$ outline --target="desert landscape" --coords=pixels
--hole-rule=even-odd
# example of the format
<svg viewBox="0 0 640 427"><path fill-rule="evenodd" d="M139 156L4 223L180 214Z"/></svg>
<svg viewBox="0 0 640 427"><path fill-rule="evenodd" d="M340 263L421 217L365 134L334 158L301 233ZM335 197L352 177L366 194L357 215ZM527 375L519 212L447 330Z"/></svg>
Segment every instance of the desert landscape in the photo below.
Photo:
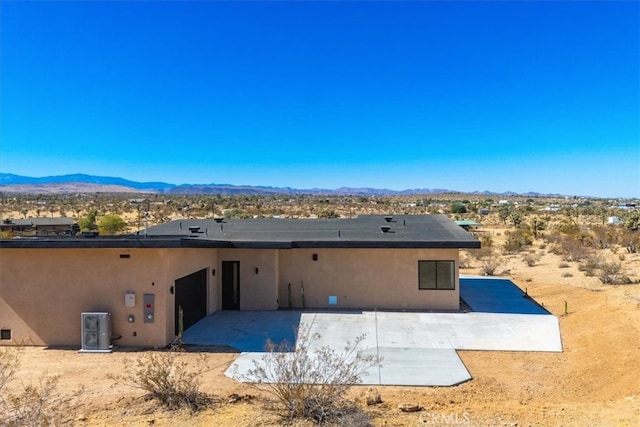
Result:
<svg viewBox="0 0 640 427"><path fill-rule="evenodd" d="M353 386L348 396L359 410L337 422L341 425L401 426L422 425L531 426L633 426L640 418L640 256L636 249L639 233L626 227L638 211L623 208L617 200L509 196L504 198L456 194L432 196L373 197L265 196L172 196L119 194L49 195L14 195L2 197L2 217L69 216L79 221L90 212L98 212L97 219L106 214L120 215L128 226L122 233L138 230L142 211L153 224L180 217L258 217L347 217L364 213L417 213L444 212L454 219L474 220L481 225L470 230L484 243L482 249L461 254L461 274L507 276L559 319L564 352L558 353L459 351L459 355L474 379L454 387L376 387L382 403L366 405L367 386ZM186 348L178 355L188 366L205 368L199 382L200 390L214 397L212 405L200 411L166 410L139 390L112 379L123 372L125 366L153 352L161 353L166 350L120 348L109 354L80 354L77 350L34 347L3 348L2 351L17 351L21 363L6 390L18 391L27 384L41 385L46 378L58 377L52 399L61 397L67 424L99 426L125 425L140 426L279 425L285 422L278 412L268 409L269 395L223 375L238 353L231 348ZM406 413L397 408L402 404L413 404L420 410ZM311 421L297 420L291 425L314 425ZM623 219L620 224L608 223L613 216Z"/></svg>

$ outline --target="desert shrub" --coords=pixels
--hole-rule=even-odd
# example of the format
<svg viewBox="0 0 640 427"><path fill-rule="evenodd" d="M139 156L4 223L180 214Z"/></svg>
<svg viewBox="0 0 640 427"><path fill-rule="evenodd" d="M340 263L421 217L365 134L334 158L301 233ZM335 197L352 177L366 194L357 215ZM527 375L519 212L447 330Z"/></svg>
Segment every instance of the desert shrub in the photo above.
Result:
<svg viewBox="0 0 640 427"><path fill-rule="evenodd" d="M480 237L481 247L492 247L493 245L493 240L491 236L487 234L484 234Z"/></svg>
<svg viewBox="0 0 640 427"><path fill-rule="evenodd" d="M483 258L480 263L480 270L483 275L488 276L493 276L497 274L497 271L504 260L500 257L496 256L492 254Z"/></svg>
<svg viewBox="0 0 640 427"><path fill-rule="evenodd" d="M477 260L481 260L494 254L494 248L490 246L488 247L483 246L479 249L473 250L471 253L473 257Z"/></svg>
<svg viewBox="0 0 640 427"><path fill-rule="evenodd" d="M463 269L466 269L471 268L471 257L468 252L462 250L459 259L459 267Z"/></svg>
<svg viewBox="0 0 640 427"><path fill-rule="evenodd" d="M577 236L580 232L580 226L573 222L565 221L560 225L558 229L562 234L570 236Z"/></svg>
<svg viewBox="0 0 640 427"><path fill-rule="evenodd" d="M532 267L536 265L540 259L540 256L537 254L529 252L527 252L522 255L522 260L524 261L527 266Z"/></svg>
<svg viewBox="0 0 640 427"><path fill-rule="evenodd" d="M0 349L0 397L4 395L4 391L6 387L11 381L19 366L20 359L19 348L13 348L5 347L4 349Z"/></svg>
<svg viewBox="0 0 640 427"><path fill-rule="evenodd" d="M602 261L600 257L596 255L591 255L586 257L582 263L578 267L580 271L584 272L585 275L590 277L595 275L596 270L597 270L601 267Z"/></svg>
<svg viewBox="0 0 640 427"><path fill-rule="evenodd" d="M506 253L510 254L517 253L523 250L525 246L530 246L532 243L531 236L529 231L521 228L518 228L512 231L506 231L505 234L506 239L503 248Z"/></svg>
<svg viewBox="0 0 640 427"><path fill-rule="evenodd" d="M124 374L117 376L110 374L109 378L121 384L145 391L148 397L157 401L170 410L185 408L195 411L203 409L213 403L213 398L199 390L199 379L201 375L208 368L204 355L194 369L190 368L180 353L168 351L166 352L150 352L141 357L136 358L135 362L125 361Z"/></svg>
<svg viewBox="0 0 640 427"><path fill-rule="evenodd" d="M573 274L569 272L564 272L561 276L561 277L568 278L573 277Z"/></svg>
<svg viewBox="0 0 640 427"><path fill-rule="evenodd" d="M78 399L81 394L82 390L71 393L60 392L58 388L58 377L49 377L42 379L38 385L28 384L18 387L9 386L20 365L20 348L8 348L0 351L0 426L12 427L16 426L44 426L71 425L76 417L78 403Z"/></svg>
<svg viewBox="0 0 640 427"><path fill-rule="evenodd" d="M628 284L632 283L628 277L624 275L623 266L619 263L611 262L609 263L603 263L600 267L600 271L599 278L602 283L605 284L615 285L620 284Z"/></svg>
<svg viewBox="0 0 640 427"><path fill-rule="evenodd" d="M98 229L100 234L107 235L112 235L117 234L123 231L126 227L126 223L120 216L112 214L108 214L103 216L100 220L98 224Z"/></svg>
<svg viewBox="0 0 640 427"><path fill-rule="evenodd" d="M591 230L594 236L594 238L598 243L599 247L603 249L610 247L618 243L618 234L614 228L610 226L602 225L592 226Z"/></svg>
<svg viewBox="0 0 640 427"><path fill-rule="evenodd" d="M582 242L574 238L566 237L561 240L560 243L561 247L559 255L562 255L563 260L566 261L580 262L587 256L589 252L588 248L584 246Z"/></svg>
<svg viewBox="0 0 640 427"><path fill-rule="evenodd" d="M558 268L568 268L569 266L570 265L564 262L563 262L559 264Z"/></svg>
<svg viewBox="0 0 640 427"><path fill-rule="evenodd" d="M354 405L346 399L346 394L352 386L361 383L363 375L372 367L380 365L381 358L373 354L367 354L359 346L366 336L360 335L353 343L347 342L342 354L327 346L319 347L313 345L322 337L316 333L311 333L308 327L300 327L297 332L297 338L295 346L287 342L277 345L270 341L266 343L267 352L263 357L253 362L255 367L240 377L244 380L250 382L254 387L271 395L275 400L275 408L282 410L288 420L299 419L308 419L319 423L328 422L339 422L354 411Z"/></svg>
<svg viewBox="0 0 640 427"><path fill-rule="evenodd" d="M336 210L330 209L326 209L328 210L324 210L319 213L318 214L318 218L324 218L329 219L336 218L340 218L340 214L335 211Z"/></svg>

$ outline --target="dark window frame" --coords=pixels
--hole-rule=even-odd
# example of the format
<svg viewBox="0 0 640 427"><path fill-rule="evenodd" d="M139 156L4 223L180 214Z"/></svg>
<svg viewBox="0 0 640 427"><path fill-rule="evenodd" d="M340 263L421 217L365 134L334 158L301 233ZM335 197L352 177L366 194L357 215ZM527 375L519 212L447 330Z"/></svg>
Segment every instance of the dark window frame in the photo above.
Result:
<svg viewBox="0 0 640 427"><path fill-rule="evenodd" d="M418 260L418 290L444 290L451 291L456 289L455 270L456 260ZM440 283L438 279L442 280L448 276L450 277L450 281L448 280L444 283ZM433 273L425 271L431 265L434 269ZM423 277L423 274L429 274L433 274L433 277ZM442 269L439 274L438 269L438 265ZM432 282L434 286L427 286Z"/></svg>

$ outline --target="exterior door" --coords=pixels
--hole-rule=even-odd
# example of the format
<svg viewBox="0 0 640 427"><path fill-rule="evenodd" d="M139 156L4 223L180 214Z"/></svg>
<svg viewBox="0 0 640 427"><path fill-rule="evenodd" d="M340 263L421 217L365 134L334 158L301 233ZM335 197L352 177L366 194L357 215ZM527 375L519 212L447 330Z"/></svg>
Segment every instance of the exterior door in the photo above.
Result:
<svg viewBox="0 0 640 427"><path fill-rule="evenodd" d="M222 261L222 310L240 310L240 261Z"/></svg>
<svg viewBox="0 0 640 427"><path fill-rule="evenodd" d="M207 270L204 269L179 279L175 281L175 334L177 335L179 331L179 309L181 306L183 313L183 327L185 331L191 326L206 316L207 312L207 293L206 289L207 281Z"/></svg>

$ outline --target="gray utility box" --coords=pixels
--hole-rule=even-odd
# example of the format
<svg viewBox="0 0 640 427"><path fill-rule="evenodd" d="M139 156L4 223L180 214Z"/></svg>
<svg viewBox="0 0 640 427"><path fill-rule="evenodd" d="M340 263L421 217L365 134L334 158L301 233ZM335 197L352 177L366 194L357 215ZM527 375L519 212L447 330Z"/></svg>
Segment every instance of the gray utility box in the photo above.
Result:
<svg viewBox="0 0 640 427"><path fill-rule="evenodd" d="M85 312L81 314L81 329L82 347L80 352L105 353L109 353L112 351L111 338L111 314L107 312Z"/></svg>

